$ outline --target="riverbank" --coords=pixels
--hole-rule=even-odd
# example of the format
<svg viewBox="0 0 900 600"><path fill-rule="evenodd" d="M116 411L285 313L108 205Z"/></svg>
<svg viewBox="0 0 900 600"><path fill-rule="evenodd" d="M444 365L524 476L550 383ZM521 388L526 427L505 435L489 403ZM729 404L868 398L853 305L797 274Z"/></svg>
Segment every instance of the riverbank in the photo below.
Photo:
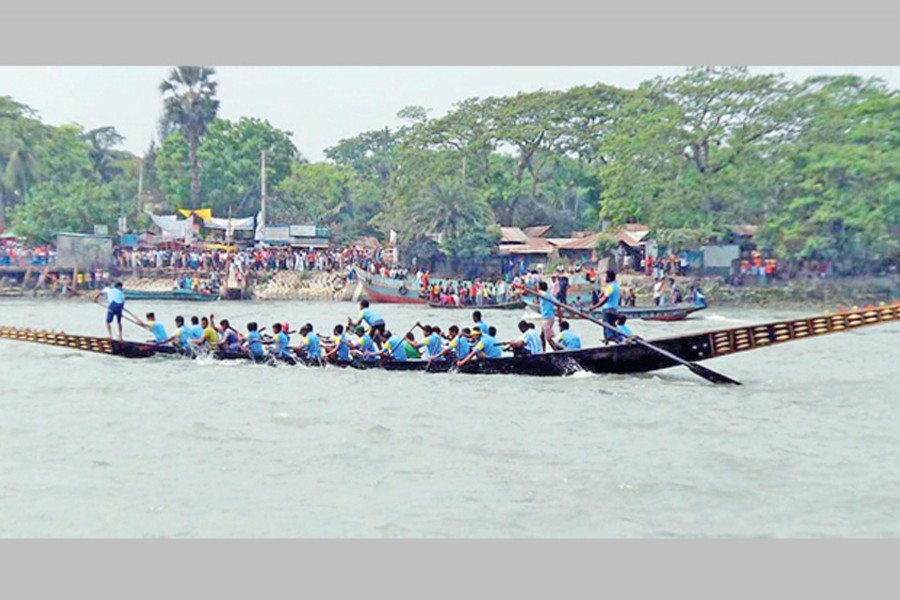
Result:
<svg viewBox="0 0 900 600"><path fill-rule="evenodd" d="M726 306L752 306L805 305L813 307L832 307L874 304L900 299L900 274L880 277L869 276L863 277L819 279L769 280L763 285L752 277L743 285L733 286L716 277L674 277L678 285L685 292L698 282L710 304ZM253 287L252 298L256 300L327 301L355 301L366 297L357 280L347 281L343 272L303 271L262 272ZM177 278L169 273L144 272L139 275L126 276L122 280L126 289L146 291L169 291L177 286ZM642 274L622 273L618 277L621 287L634 289L638 306L652 304L653 279ZM35 289L30 286L4 285L0 280L0 296L7 297L23 296L62 297L58 285L42 285Z"/></svg>

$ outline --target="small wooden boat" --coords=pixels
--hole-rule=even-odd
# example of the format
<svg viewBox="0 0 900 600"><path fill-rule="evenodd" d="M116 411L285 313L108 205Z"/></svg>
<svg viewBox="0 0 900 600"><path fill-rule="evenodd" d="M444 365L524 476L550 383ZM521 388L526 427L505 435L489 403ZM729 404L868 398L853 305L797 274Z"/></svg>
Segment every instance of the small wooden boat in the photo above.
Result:
<svg viewBox="0 0 900 600"><path fill-rule="evenodd" d="M675 366L680 363L641 344L629 342L578 350L555 352L531 356L512 356L488 360L474 360L459 368L454 360L429 362L425 360L358 362L334 365L404 371L445 372L452 371L483 374L513 374L537 376L560 376L582 371L597 373L642 373ZM795 340L852 330L862 327L900 321L900 302L889 305L852 310L819 316L668 337L652 340L653 345L686 361L700 361ZM179 351L171 346L161 346L148 342L116 341L105 338L0 326L0 338L36 343L131 358L144 358L160 355L179 355ZM222 360L249 360L244 353L212 354ZM297 362L314 366L323 364L298 357Z"/></svg>
<svg viewBox="0 0 900 600"><path fill-rule="evenodd" d="M420 291L414 280L404 280L391 278L369 273L358 267L354 267L354 273L362 285L367 298L372 302L383 303L424 304L426 299L419 297Z"/></svg>
<svg viewBox="0 0 900 600"><path fill-rule="evenodd" d="M426 303L429 307L437 309L457 309L480 310L513 310L525 308L527 304L523 301L519 300L515 301L493 304L475 305L470 305L442 304L429 301Z"/></svg>
<svg viewBox="0 0 900 600"><path fill-rule="evenodd" d="M135 290L123 289L126 300L170 300L193 301L217 301L221 296L217 293L204 293L191 290L176 289L165 291L157 291Z"/></svg>

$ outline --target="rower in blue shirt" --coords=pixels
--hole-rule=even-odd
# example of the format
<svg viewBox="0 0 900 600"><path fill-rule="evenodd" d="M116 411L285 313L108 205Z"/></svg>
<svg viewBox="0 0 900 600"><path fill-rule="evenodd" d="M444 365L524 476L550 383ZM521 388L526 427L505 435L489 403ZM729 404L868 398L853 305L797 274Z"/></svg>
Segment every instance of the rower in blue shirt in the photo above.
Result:
<svg viewBox="0 0 900 600"><path fill-rule="evenodd" d="M558 339L564 350L574 350L581 349L582 347L580 338L570 330L570 325L568 321L563 321L559 324L561 332Z"/></svg>
<svg viewBox="0 0 900 600"><path fill-rule="evenodd" d="M418 327L422 328L424 336L422 343L427 353L427 358L434 359L441 355L443 348L442 340L438 332L430 325L423 325L416 323Z"/></svg>
<svg viewBox="0 0 900 600"><path fill-rule="evenodd" d="M307 323L298 331L301 337L300 341L300 345L295 349L306 354L306 358L320 362L322 358L322 353L318 334L314 332L314 328L311 323Z"/></svg>
<svg viewBox="0 0 900 600"><path fill-rule="evenodd" d="M262 341L262 337L258 330L258 326L256 322L251 322L247 324L248 335L245 340L244 345L248 351L251 358L257 361L265 360L265 350Z"/></svg>
<svg viewBox="0 0 900 600"><path fill-rule="evenodd" d="M535 355L543 353L540 337L533 325L522 319L518 324L518 328L522 334L518 340L502 343L518 355Z"/></svg>
<svg viewBox="0 0 900 600"><path fill-rule="evenodd" d="M145 316L148 321L142 325L146 328L153 334L155 342L158 344L163 344L167 342L169 338L164 326L162 323L155 320L155 314L152 312L147 312Z"/></svg>
<svg viewBox="0 0 900 600"><path fill-rule="evenodd" d="M458 366L463 366L477 356L486 359L502 358L502 351L496 340L490 333L492 331L496 335L496 329L491 327L488 334L482 334L480 330L476 328L472 332L476 342L472 347L469 354L463 359L458 362Z"/></svg>
<svg viewBox="0 0 900 600"><path fill-rule="evenodd" d="M292 364L296 364L292 356L292 352L289 346L289 337L285 334L281 323L274 323L272 329L274 334L272 343L273 343L272 353L277 359Z"/></svg>
<svg viewBox="0 0 900 600"><path fill-rule="evenodd" d="M470 332L467 327L461 334L458 326L452 324L448 330L450 337L448 346L441 351L434 359L434 361L454 352L457 360L465 359L468 355L470 351L470 343L467 336Z"/></svg>
<svg viewBox="0 0 900 600"><path fill-rule="evenodd" d="M378 360L378 350L372 337L366 332L364 327L360 325L356 327L356 333L360 338L358 349L361 354L362 360L366 362L374 362Z"/></svg>
<svg viewBox="0 0 900 600"><path fill-rule="evenodd" d="M101 295L106 295L108 303L108 309L106 317L106 325L108 330L109 340L113 339L111 325L114 317L117 321L120 342L123 338L122 315L125 303L125 297L122 282L117 282L111 287L108 286L97 292L94 298L95 303Z"/></svg>
<svg viewBox="0 0 900 600"><path fill-rule="evenodd" d="M325 358L337 357L337 361L346 363L351 361L350 348L342 325L338 324L334 328L331 340L331 347L326 353Z"/></svg>
<svg viewBox="0 0 900 600"><path fill-rule="evenodd" d="M390 331L386 331L387 340L385 346L382 350L383 354L388 356L397 361L407 361L404 339L397 335L393 335Z"/></svg>
<svg viewBox="0 0 900 600"><path fill-rule="evenodd" d="M472 315L474 324L474 329L478 329L481 333L481 335L489 335L489 327L482 319L482 314L480 310L475 310Z"/></svg>

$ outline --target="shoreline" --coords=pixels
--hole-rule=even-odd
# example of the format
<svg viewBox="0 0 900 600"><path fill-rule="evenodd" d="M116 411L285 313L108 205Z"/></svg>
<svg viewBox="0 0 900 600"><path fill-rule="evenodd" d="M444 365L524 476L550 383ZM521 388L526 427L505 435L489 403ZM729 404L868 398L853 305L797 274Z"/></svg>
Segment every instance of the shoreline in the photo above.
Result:
<svg viewBox="0 0 900 600"><path fill-rule="evenodd" d="M727 284L719 277L675 276L676 284L685 291L698 282L711 306L801 307L824 307L833 309L893 302L900 298L900 275L887 275L821 279L770 280L763 285L754 280L738 287ZM310 301L347 302L366 297L359 293L357 280L347 281L343 273L322 271L312 272L277 271L260 275L251 301ZM652 304L653 279L645 275L625 272L619 274L618 281L622 287L634 289L638 306L648 306ZM122 278L126 289L161 291L172 291L175 278L168 274L144 274L140 276ZM72 296L63 296L55 289L24 289L0 285L0 298L25 298L66 299Z"/></svg>

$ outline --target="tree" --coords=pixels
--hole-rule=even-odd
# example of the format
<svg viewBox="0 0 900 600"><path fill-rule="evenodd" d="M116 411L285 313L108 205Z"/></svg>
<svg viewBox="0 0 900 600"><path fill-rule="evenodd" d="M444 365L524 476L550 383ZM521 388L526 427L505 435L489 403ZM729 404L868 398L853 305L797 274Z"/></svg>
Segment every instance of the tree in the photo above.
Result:
<svg viewBox="0 0 900 600"><path fill-rule="evenodd" d="M20 103L7 96L1 96L0 101L0 228L6 225L7 207L11 200L23 200L27 198L29 187L37 180L38 162L37 156L47 134L47 128L34 117L34 111L26 105Z"/></svg>
<svg viewBox="0 0 900 600"><path fill-rule="evenodd" d="M291 173L292 166L303 160L290 138L290 132L277 129L266 121L243 117L236 122L217 118L207 126L207 132L198 149L198 156L204 167L204 181L203 204L219 214L225 214L230 207L237 213L253 213L259 208L260 194L260 152L266 150L266 174L268 188L273 189ZM181 132L175 132L165 139L156 158L156 167L161 189L171 205L184 207L191 206L191 170L189 146Z"/></svg>
<svg viewBox="0 0 900 600"><path fill-rule="evenodd" d="M188 145L188 153L191 170L191 208L200 208L201 197L200 162L198 156L199 145L206 132L207 125L216 117L220 102L215 98L217 83L211 79L216 71L211 67L180 66L174 68L167 79L160 84L160 91L163 96L164 112L164 120L182 134Z"/></svg>
<svg viewBox="0 0 900 600"><path fill-rule="evenodd" d="M100 183L108 183L117 175L121 174L124 170L116 162L130 156L126 153L114 151L114 147L125 140L112 126L105 126L88 131L85 135L86 140L89 146L89 154L95 174Z"/></svg>

